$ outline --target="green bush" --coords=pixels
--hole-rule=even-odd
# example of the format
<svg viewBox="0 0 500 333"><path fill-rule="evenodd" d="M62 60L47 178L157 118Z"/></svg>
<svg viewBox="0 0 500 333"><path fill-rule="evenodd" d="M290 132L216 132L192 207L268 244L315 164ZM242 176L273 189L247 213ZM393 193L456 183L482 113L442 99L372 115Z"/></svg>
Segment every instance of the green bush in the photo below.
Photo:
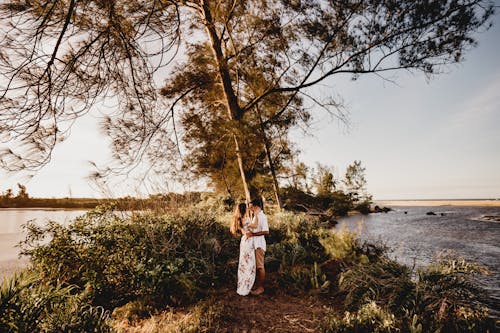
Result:
<svg viewBox="0 0 500 333"><path fill-rule="evenodd" d="M44 227L28 225L28 236L22 247L24 254L29 255L35 269L44 274L44 278L52 284L57 283L77 286L82 290L86 290L93 303L108 307L118 306L141 297L157 304L173 304L190 303L204 296L207 290L229 281L233 281L237 270L227 265L228 260L238 256L238 241L230 235L226 227L217 222L214 216L190 211L171 216L167 215L157 216L150 214L134 215L127 218L119 218L106 208L89 213L77 219L67 227L51 223Z"/></svg>
<svg viewBox="0 0 500 333"><path fill-rule="evenodd" d="M285 209L297 212L298 211L304 212L308 210L323 210L321 211L330 210L334 215L341 216L345 216L348 212L354 208L354 200L351 196L340 190L337 190L333 192L314 195L293 187L287 187L282 190L282 197L285 198Z"/></svg>
<svg viewBox="0 0 500 333"><path fill-rule="evenodd" d="M354 210L356 210L360 212L362 214L369 214L371 211L371 198L368 198L370 199L363 200L359 202L354 206Z"/></svg>
<svg viewBox="0 0 500 333"><path fill-rule="evenodd" d="M373 261L368 264L360 264L356 265L342 273L339 283L340 291L345 294L345 305L348 310L355 310L359 308L363 305L373 300L397 314L402 314L403 308L407 308L414 297L415 288L414 284L411 280L411 273L409 268L394 261L386 258L381 258L377 261Z"/></svg>
<svg viewBox="0 0 500 333"><path fill-rule="evenodd" d="M75 293L76 286L49 285L44 284L35 274L26 272L4 280L0 294L0 332L80 332L84 333L91 332L110 332L110 327L108 326L109 312L98 306L90 306L83 295Z"/></svg>
<svg viewBox="0 0 500 333"><path fill-rule="evenodd" d="M354 333L363 332L383 333L400 332L395 315L379 306L375 302L371 301L361 306L357 312L345 312L343 316L339 318L337 315L333 314L329 316L324 320L323 327L323 332L342 333Z"/></svg>
<svg viewBox="0 0 500 333"><path fill-rule="evenodd" d="M416 285L416 301L412 312L420 317L424 329L431 331L456 332L486 332L491 324L488 318L487 308L477 305L484 293L473 278L475 274L489 274L488 269L445 252L425 269L419 270Z"/></svg>
<svg viewBox="0 0 500 333"><path fill-rule="evenodd" d="M378 256L386 248L375 250L375 246L362 245L354 234L346 230L335 231L322 228L318 220L306 219L303 214L279 213L269 219L273 221L266 258L273 270L277 270L279 274L278 281L282 289L299 291L318 290L325 291L337 286L338 270L328 270L323 273L317 273L322 270L324 265L329 265L335 260L335 266L344 266L369 260L369 256ZM273 269L276 262L277 269Z"/></svg>
<svg viewBox="0 0 500 333"><path fill-rule="evenodd" d="M0 331L50 332L54 331L95 332L108 330L109 311L116 309L124 321L137 320L167 306L193 304L205 298L212 289L235 288L239 240L228 232L229 215L210 200L202 200L195 209L178 209L173 214L157 215L150 213L121 217L114 213L112 207L99 207L65 226L49 223L43 227L27 224L27 239L22 244L22 252L30 257L35 278L25 275L16 278L2 287L0 309ZM282 293L320 292L335 299L346 311L343 316L331 315L325 322L323 330L345 332L425 332L429 331L456 332L481 332L490 329L486 309L473 305L479 290L472 278L474 274L486 272L482 267L451 257L442 258L417 274L387 257L387 248L379 244L361 243L356 235L346 230L328 230L322 228L317 220L306 219L304 215L280 212L269 216L270 234L267 239L266 267ZM201 316L194 327L187 318L185 331L196 331L197 327L219 327L220 310L217 306L206 324ZM170 331L173 314L165 314L159 327Z"/></svg>
<svg viewBox="0 0 500 333"><path fill-rule="evenodd" d="M369 264L361 264L355 265L343 272L339 282L339 288L345 297L344 302L345 308L354 313L360 309L366 304L373 301L397 316L399 322L398 326L402 331L417 332L486 332L494 326L488 319L487 310L483 307L477 305L482 291L472 277L477 273L488 273L483 267L466 261L462 258L447 256L441 258L426 268L419 271L415 281L412 280L412 273L408 267L382 256L376 262L372 259ZM335 318L334 323L344 323L344 321L339 321Z"/></svg>

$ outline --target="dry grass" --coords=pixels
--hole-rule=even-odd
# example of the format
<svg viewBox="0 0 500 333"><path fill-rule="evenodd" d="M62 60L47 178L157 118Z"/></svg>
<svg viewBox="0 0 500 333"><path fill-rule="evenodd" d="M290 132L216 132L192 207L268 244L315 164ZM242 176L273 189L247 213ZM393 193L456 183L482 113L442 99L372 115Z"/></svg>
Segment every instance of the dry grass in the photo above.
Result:
<svg viewBox="0 0 500 333"><path fill-rule="evenodd" d="M137 317L131 316L129 311L120 311L118 308L113 314L113 318L112 325L115 330L120 333L184 333L207 332L216 332L221 331L220 320L224 308L222 304L211 299L208 299L188 308L169 308L158 314L152 315L144 319L138 319Z"/></svg>

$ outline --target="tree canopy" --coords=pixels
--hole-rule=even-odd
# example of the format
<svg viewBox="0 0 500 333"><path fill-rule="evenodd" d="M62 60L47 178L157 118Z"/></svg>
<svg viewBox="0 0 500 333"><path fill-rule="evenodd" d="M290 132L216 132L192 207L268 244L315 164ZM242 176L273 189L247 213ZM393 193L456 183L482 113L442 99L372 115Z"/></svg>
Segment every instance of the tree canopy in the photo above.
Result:
<svg viewBox="0 0 500 333"><path fill-rule="evenodd" d="M206 0L182 1L170 0L5 0L0 5L0 139L13 145L0 155L1 167L11 170L36 170L49 162L54 146L67 135L74 121L108 98L117 102L117 109L107 112L101 128L112 140L113 156L121 168L104 170L105 174L146 161L158 172L169 168L164 162L179 160L171 154L180 146L195 171L215 179L236 171L242 179L245 196L249 197L248 183L275 161L277 169L286 160L290 145L287 135L290 128L308 122L314 110L322 109L344 120L345 115L333 92L325 97L313 89L340 75L350 74L353 79L368 73L380 75L395 70L417 70L429 74L439 72L444 65L461 61L466 50L475 45L474 32L487 28L494 9L493 1L449 0L322 0L236 0L224 1Z"/></svg>

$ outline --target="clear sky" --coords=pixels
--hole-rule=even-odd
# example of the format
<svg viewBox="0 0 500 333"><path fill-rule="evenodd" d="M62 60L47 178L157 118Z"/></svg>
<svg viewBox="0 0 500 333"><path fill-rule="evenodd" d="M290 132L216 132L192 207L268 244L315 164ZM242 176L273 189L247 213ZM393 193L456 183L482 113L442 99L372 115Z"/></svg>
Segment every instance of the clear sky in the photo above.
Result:
<svg viewBox="0 0 500 333"><path fill-rule="evenodd" d="M397 84L390 83L375 76L364 76L354 82L346 78L337 78L329 83L330 89L342 97L350 113L351 127L347 132L345 126L323 114L317 112L310 131L314 136L305 136L299 131L294 131L293 137L302 151L301 159L312 167L317 162L334 167L338 174L343 174L348 164L360 159L366 169L368 192L373 194L375 199L421 199L500 198L500 15L496 14L493 29L478 35L479 46L467 53L463 63L448 68L445 73L428 80L422 75L402 72L390 76ZM16 187L17 181L26 184L29 193L36 197L94 197L102 195L85 179L93 170L88 161L92 160L102 164L109 160L107 141L99 132L96 115L87 115L74 124L70 138L56 148L51 163L29 180L21 175L8 175L0 170L0 192ZM125 184L112 189L115 195L136 195L138 190Z"/></svg>

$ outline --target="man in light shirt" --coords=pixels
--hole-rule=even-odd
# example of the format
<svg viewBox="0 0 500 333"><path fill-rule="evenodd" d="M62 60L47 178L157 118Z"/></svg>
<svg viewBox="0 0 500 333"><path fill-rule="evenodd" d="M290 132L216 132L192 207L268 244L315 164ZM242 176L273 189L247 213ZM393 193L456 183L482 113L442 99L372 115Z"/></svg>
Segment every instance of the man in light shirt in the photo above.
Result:
<svg viewBox="0 0 500 333"><path fill-rule="evenodd" d="M250 204L250 209L254 215L253 225L257 221L257 227L251 231L247 233L247 237L253 237L255 249L256 271L256 289L251 292L254 295L261 295L264 291L265 270L264 263L264 256L266 249L266 244L265 235L269 235L269 230L267 217L264 213L262 209L262 201L259 199L253 199Z"/></svg>

